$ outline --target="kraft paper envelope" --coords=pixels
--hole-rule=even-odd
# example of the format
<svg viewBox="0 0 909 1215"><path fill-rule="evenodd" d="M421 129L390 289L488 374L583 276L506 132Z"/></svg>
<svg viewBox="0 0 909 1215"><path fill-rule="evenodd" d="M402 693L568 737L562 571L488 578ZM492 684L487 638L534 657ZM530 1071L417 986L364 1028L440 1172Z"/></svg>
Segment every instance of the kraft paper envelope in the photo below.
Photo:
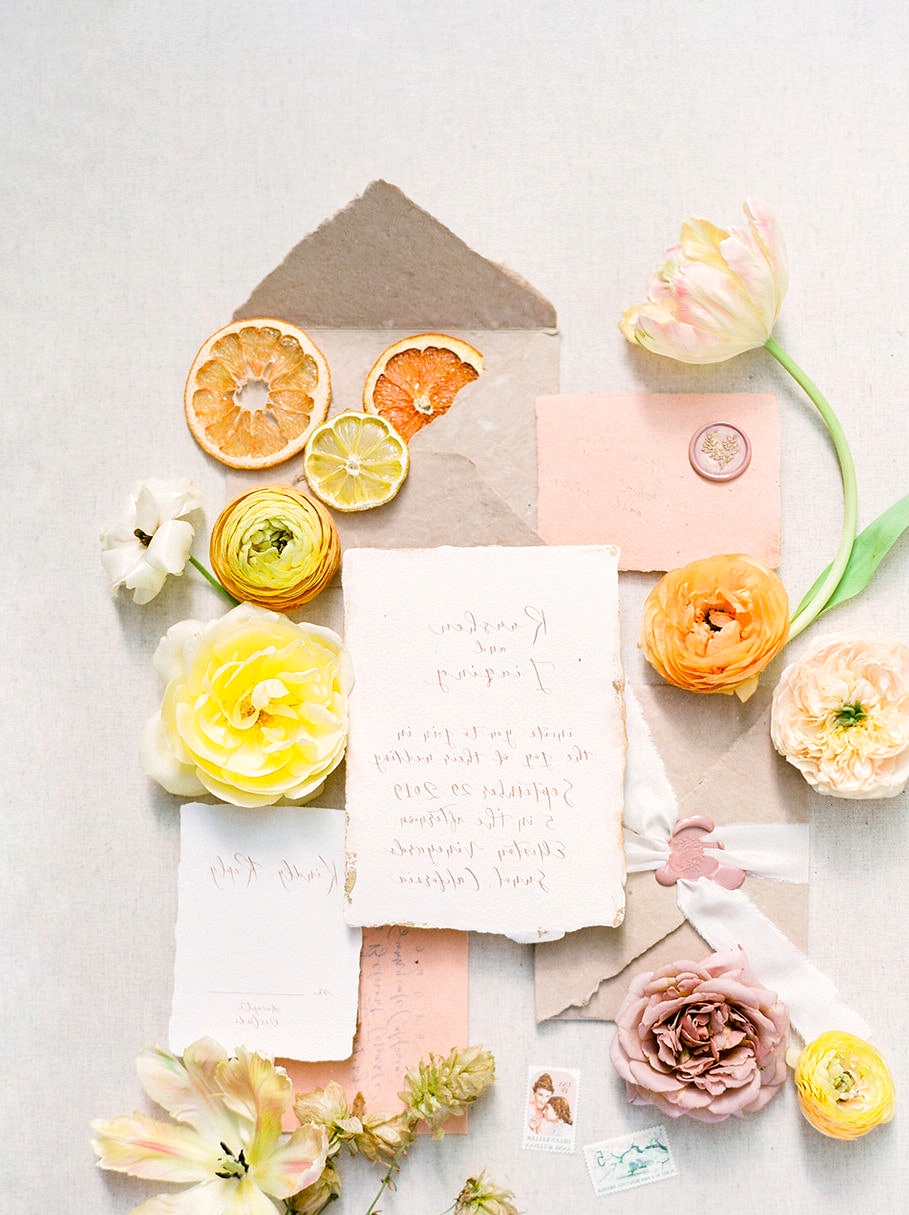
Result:
<svg viewBox="0 0 909 1215"><path fill-rule="evenodd" d="M336 516L343 547L395 547L541 543L535 533L537 490L535 396L558 391L559 342L554 307L516 275L486 260L386 181L376 181L360 197L298 244L235 312L234 319L275 316L297 325L311 336L328 360L332 382L331 414L362 407L362 387L375 360L394 340L423 332L440 332L465 339L484 355L484 372L459 392L449 411L422 429L410 442L411 471L395 502L375 510ZM261 474L229 474L230 495L259 480L301 480L300 458Z"/></svg>
<svg viewBox="0 0 909 1215"><path fill-rule="evenodd" d="M808 823L809 789L799 773L776 754L769 737L770 691L762 688L744 705L733 696L692 694L667 686L646 685L633 689L677 797L680 819L697 814L708 815L718 825L732 823ZM635 973L684 959L698 960L712 951L687 922L678 907L674 887L661 887L651 871L627 875L625 921L619 929L586 929L535 947L535 996L537 1020L559 1019L612 1020ZM748 876L740 889L801 949L807 942L808 886Z"/></svg>

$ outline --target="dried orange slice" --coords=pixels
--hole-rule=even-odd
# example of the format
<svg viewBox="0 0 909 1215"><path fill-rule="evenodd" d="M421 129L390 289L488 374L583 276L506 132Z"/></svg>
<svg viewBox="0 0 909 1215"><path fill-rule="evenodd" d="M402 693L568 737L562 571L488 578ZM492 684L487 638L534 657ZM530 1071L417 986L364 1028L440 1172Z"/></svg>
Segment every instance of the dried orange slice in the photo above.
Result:
<svg viewBox="0 0 909 1215"><path fill-rule="evenodd" d="M304 453L304 472L312 492L329 506L341 511L366 510L383 504L394 498L409 472L409 453L407 445L390 423L380 415L348 411L335 416L316 428L307 441Z"/></svg>
<svg viewBox="0 0 909 1215"><path fill-rule="evenodd" d="M237 321L211 335L198 352L187 377L184 399L187 422L193 435L204 451L233 468L254 469L276 465L302 450L311 431L326 418L330 399L330 374L324 357L305 332L286 322L269 318Z"/></svg>
<svg viewBox="0 0 909 1215"><path fill-rule="evenodd" d="M363 396L365 411L385 417L406 441L418 431L448 410L460 389L478 377L483 368L483 357L476 349L460 339L430 332L403 339L388 347L374 365L367 378Z"/></svg>

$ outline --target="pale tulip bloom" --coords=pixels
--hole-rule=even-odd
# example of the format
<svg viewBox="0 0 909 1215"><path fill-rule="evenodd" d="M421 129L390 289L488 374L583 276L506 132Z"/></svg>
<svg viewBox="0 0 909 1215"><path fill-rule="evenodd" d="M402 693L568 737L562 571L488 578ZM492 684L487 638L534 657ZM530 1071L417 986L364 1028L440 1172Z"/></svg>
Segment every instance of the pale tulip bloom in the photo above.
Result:
<svg viewBox="0 0 909 1215"><path fill-rule="evenodd" d="M136 604L146 604L160 592L168 575L181 575L189 556L195 529L184 517L202 506L201 494L191 480L151 478L136 484L118 523L101 531L102 563L115 592L122 586L132 591Z"/></svg>
<svg viewBox="0 0 909 1215"><path fill-rule="evenodd" d="M774 693L770 733L776 749L822 794L853 799L885 798L900 795L909 780L909 648L900 642L876 635L833 634L817 639L799 661L784 669Z"/></svg>
<svg viewBox="0 0 909 1215"><path fill-rule="evenodd" d="M682 226L680 243L667 252L665 263L648 281L648 302L626 309L619 324L626 339L652 352L693 364L717 363L764 344L771 335L788 285L788 264L781 231L768 205L752 198L743 204L749 226L724 230L706 220L693 218Z"/></svg>
<svg viewBox="0 0 909 1215"><path fill-rule="evenodd" d="M308 1124L287 1137L281 1136L281 1120L294 1098L290 1078L270 1060L242 1049L232 1058L212 1039L203 1039L188 1047L181 1059L161 1050L146 1050L137 1060L140 1082L150 1097L178 1121L170 1124L139 1114L92 1122L95 1137L91 1143L103 1168L150 1180L182 1183L191 1187L178 1193L160 1194L134 1209L133 1215L262 1215L285 1212L284 1200L316 1182L325 1166L328 1143L325 1130Z"/></svg>

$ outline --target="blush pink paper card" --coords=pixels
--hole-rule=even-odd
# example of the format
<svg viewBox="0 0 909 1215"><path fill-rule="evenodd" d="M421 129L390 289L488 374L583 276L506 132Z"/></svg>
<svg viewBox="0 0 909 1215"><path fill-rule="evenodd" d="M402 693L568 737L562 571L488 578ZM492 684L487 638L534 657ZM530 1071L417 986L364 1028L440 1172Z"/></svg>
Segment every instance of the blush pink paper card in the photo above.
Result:
<svg viewBox="0 0 909 1215"><path fill-rule="evenodd" d="M621 570L664 571L716 553L745 552L774 569L780 562L780 428L777 401L773 395L737 394L650 394L538 396L537 403L538 475L538 532L547 545L618 544ZM689 460L689 442L701 428L714 423L729 423L745 434L751 446L750 464L735 480L710 481L695 472Z"/></svg>
<svg viewBox="0 0 909 1215"><path fill-rule="evenodd" d="M295 1092L312 1091L336 1080L351 1101L358 1090L364 1094L367 1112L396 1112L403 1105L398 1095L406 1072L431 1053L441 1056L469 1044L468 1013L468 934L452 930L431 930L401 927L364 928L361 954L358 1025L352 1058L340 1062L310 1063L281 1060L293 1082ZM466 1131L467 1115L445 1123L446 1133ZM297 1120L290 1114L285 1129L293 1129Z"/></svg>

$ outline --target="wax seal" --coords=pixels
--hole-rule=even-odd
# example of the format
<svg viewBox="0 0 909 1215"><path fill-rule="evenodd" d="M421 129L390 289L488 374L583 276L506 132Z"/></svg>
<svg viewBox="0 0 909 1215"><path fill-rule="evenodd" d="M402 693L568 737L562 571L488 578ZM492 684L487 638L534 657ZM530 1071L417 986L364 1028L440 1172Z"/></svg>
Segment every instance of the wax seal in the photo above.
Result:
<svg viewBox="0 0 909 1215"><path fill-rule="evenodd" d="M704 842L704 837L714 830L715 824L708 816L697 815L677 821L669 842L669 857L665 865L655 871L655 878L661 885L668 886L675 885L680 878L695 881L702 877L707 877L727 889L737 889L745 879L746 873L737 867L724 865L717 854L723 848L723 844L717 841Z"/></svg>
<svg viewBox="0 0 909 1215"><path fill-rule="evenodd" d="M749 465L751 457L751 444L746 434L736 426L725 422L714 422L703 427L694 434L689 445L689 459L693 469L705 479L715 481L729 481L741 475Z"/></svg>

